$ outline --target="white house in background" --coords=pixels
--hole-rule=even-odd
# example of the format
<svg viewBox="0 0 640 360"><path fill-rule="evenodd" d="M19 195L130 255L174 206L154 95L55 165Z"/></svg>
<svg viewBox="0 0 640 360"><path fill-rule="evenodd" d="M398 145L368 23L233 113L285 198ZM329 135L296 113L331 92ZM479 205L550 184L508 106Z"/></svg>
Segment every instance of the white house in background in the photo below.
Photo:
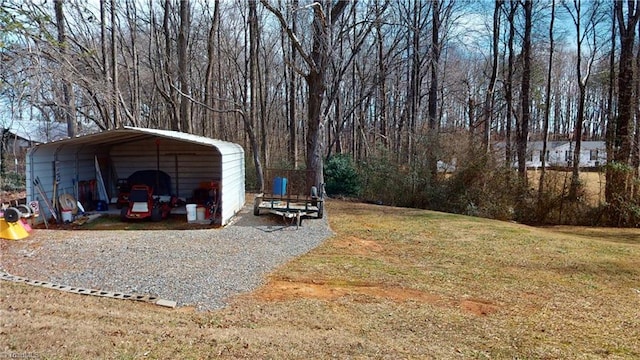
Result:
<svg viewBox="0 0 640 360"><path fill-rule="evenodd" d="M601 166L606 164L607 155L606 150L606 145L604 141L582 141L581 146L579 160L579 167L584 168L592 168ZM574 152L576 146L575 142L568 142L555 148L554 151L556 154L556 161L549 164L552 166L569 167L573 166Z"/></svg>
<svg viewBox="0 0 640 360"><path fill-rule="evenodd" d="M573 162L573 157L575 146L575 142L565 141L550 141L547 143L546 162L546 167L571 167ZM604 165L606 164L606 145L604 141L582 141L580 155L580 168L592 168ZM534 141L528 143L526 164L527 168L532 168L536 169L542 167L543 147L543 141ZM496 154L502 159L504 159L505 153L505 142L495 143ZM512 152L514 159L511 166L517 167L517 149L513 143Z"/></svg>

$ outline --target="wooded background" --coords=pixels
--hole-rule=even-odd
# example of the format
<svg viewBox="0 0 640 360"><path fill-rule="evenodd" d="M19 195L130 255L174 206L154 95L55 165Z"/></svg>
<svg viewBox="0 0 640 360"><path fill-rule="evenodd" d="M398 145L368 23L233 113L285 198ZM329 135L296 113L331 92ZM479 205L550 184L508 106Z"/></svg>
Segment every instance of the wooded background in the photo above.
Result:
<svg viewBox="0 0 640 360"><path fill-rule="evenodd" d="M334 192L387 204L421 207L539 223L587 223L632 226L640 224L639 177L640 109L638 105L640 54L636 33L640 34L638 0L457 1L453 0L407 1L208 0L70 0L42 1L0 0L0 97L3 121L33 120L66 123L69 137L86 127L113 129L124 125L175 130L236 142L247 150L248 184L256 190L263 188L264 167L315 169L317 184L327 183ZM544 169L535 174L538 187L533 190L526 162L528 141L569 140L575 142L574 155L578 159L581 140L607 140L606 199L595 204L585 201L578 160L565 178ZM441 171L442 164L457 164L451 174Z"/></svg>

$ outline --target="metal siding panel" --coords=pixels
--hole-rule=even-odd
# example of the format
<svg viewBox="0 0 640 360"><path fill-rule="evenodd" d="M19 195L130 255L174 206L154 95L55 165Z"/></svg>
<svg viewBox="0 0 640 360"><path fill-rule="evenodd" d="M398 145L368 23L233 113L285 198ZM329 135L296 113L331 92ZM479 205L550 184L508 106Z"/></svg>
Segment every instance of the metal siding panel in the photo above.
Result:
<svg viewBox="0 0 640 360"><path fill-rule="evenodd" d="M52 195L53 181L53 175L50 170L53 159L53 153L44 151L32 151L30 156L29 167L27 170L27 201L39 200L41 202L40 207L41 211L47 218L51 216L42 202L42 199L36 190L33 181L37 178L41 183L45 195L50 199Z"/></svg>
<svg viewBox="0 0 640 360"><path fill-rule="evenodd" d="M222 209L222 223L223 225L227 224L234 215L241 210L245 202L244 175L244 153L239 152L234 154L227 154L222 163L223 181L222 194L223 192Z"/></svg>
<svg viewBox="0 0 640 360"><path fill-rule="evenodd" d="M185 199L193 196L194 190L198 188L200 183L220 179L221 175L220 166L220 153L214 148L206 146L173 140L161 139L159 151L156 150L155 140L150 139L143 141L134 142L111 148L111 156L119 178L126 178L136 171L141 170L155 170L159 164L159 170L166 172L171 178L173 194ZM179 169L176 172L176 155ZM157 159L159 152L159 161Z"/></svg>

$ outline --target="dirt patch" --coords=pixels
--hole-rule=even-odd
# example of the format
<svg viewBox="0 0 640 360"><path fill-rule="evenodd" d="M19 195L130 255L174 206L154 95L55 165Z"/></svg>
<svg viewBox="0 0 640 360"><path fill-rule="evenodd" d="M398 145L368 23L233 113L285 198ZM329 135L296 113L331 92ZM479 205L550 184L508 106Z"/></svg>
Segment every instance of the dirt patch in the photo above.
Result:
<svg viewBox="0 0 640 360"><path fill-rule="evenodd" d="M273 280L258 291L249 296L265 302L286 301L299 299L336 300L344 297L357 298L361 296L398 303L409 302L409 301L427 304L453 307L457 307L466 312L479 316L488 316L498 311L500 307L490 302L479 299L468 299L460 301L447 301L440 296L417 290L390 286L383 286L372 284L332 284L315 281L306 282L282 280Z"/></svg>
<svg viewBox="0 0 640 360"><path fill-rule="evenodd" d="M335 300L342 297L349 296L365 296L397 302L414 301L426 303L435 303L443 300L438 296L416 290L387 286L388 287L371 284L330 284L319 282L306 282L279 280L274 280L253 295L259 299L266 301L279 301L292 300L300 298L305 298L325 300Z"/></svg>
<svg viewBox="0 0 640 360"><path fill-rule="evenodd" d="M336 248L345 249L349 249L349 252L353 254L363 255L373 253L381 252L384 248L376 242L371 240L367 240L352 236L349 237L342 238L338 241L336 241L335 246Z"/></svg>
<svg viewBox="0 0 640 360"><path fill-rule="evenodd" d="M489 315L494 313L498 310L498 306L486 301L475 299L469 299L461 302L460 305L461 309L479 316L484 316Z"/></svg>

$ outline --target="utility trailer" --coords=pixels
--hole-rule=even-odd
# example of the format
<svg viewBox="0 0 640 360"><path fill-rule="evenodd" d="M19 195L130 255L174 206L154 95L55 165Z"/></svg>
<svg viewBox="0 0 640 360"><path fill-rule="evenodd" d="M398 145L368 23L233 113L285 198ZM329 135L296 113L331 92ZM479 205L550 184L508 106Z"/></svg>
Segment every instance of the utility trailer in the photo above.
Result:
<svg viewBox="0 0 640 360"><path fill-rule="evenodd" d="M266 181L265 188L268 192L261 193L256 196L254 202L254 215L258 216L265 212L271 213L282 217L289 220L295 220L298 227L300 225L303 217L314 216L322 219L324 203L323 191L315 186L315 172L311 170L296 170L274 169L268 169L264 172Z"/></svg>

